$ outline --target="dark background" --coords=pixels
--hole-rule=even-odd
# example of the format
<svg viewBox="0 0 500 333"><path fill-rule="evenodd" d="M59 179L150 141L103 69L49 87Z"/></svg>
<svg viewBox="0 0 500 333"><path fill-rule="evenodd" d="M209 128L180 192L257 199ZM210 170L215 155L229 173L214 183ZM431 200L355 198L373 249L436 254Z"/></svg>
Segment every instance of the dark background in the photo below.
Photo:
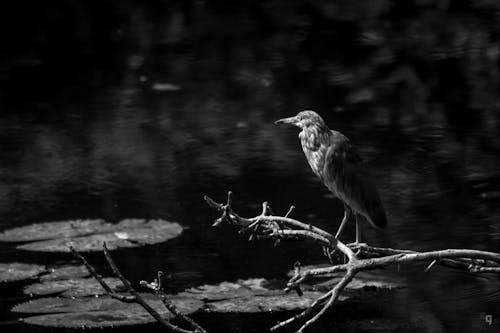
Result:
<svg viewBox="0 0 500 333"><path fill-rule="evenodd" d="M364 227L365 240L372 245L414 249L471 248L500 251L500 136L500 68L500 3L494 0L253 1L39 1L21 0L1 3L0 8L0 229L44 221L97 217L115 221L127 217L171 219L189 228L180 239L156 247L120 254L118 259L132 280L151 279L158 268L172 273L172 291L200 284L249 277L283 278L296 259L306 264L324 262L321 250L310 244L284 244L276 249L269 243L246 243L230 228L210 229L214 214L202 201L204 193L222 201L228 189L235 191L237 209L243 214L258 215L262 200L269 200L276 211L284 213L292 203L298 207L295 216L333 231L342 217L342 205L317 181L307 165L294 130L273 126L273 120L312 108L321 114L331 128L341 131L353 140L375 177L389 218L389 227L383 233ZM426 331L496 331L500 322L500 284L497 275L474 275L438 268L426 274L423 267L402 267L397 275L411 285L384 304L384 317L420 320ZM2 261L22 260L50 262L51 257L22 255L6 249L0 254ZM493 328L480 319L480 313L493 314ZM352 224L344 237L353 237Z"/></svg>

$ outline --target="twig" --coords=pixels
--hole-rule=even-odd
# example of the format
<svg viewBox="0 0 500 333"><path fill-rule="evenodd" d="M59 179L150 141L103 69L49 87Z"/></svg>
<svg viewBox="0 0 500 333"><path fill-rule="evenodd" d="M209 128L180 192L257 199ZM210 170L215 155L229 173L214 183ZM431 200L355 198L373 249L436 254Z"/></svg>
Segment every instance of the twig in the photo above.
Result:
<svg viewBox="0 0 500 333"><path fill-rule="evenodd" d="M90 274L96 279L105 290L109 296L123 302L130 303L135 302L135 296L129 296L121 295L117 293L106 283L101 275L97 273L93 266L89 264L85 258L78 252L76 250L73 246L69 246L71 251L85 266Z"/></svg>
<svg viewBox="0 0 500 333"><path fill-rule="evenodd" d="M284 321L278 323L274 326L270 328L270 331L275 331L290 325L291 324L308 317L309 316L315 311L321 308L321 306L325 300L329 298L333 292L333 290L331 290L326 293L313 302L307 309L300 313Z"/></svg>
<svg viewBox="0 0 500 333"><path fill-rule="evenodd" d="M215 221L213 226L218 226L225 222L234 225L239 226L241 230L245 230L250 226L261 225L261 236L270 236L276 238L285 238L288 236L301 236L318 241L324 246L338 249L346 255L350 260L355 257L354 253L349 247L337 240L329 233L321 229L310 224L306 224L300 221L287 217L271 215L264 215L265 208L268 204L266 201L263 205L263 212L258 216L251 218L245 218L240 216L234 212L231 206L232 202L232 192L228 191L228 200L226 204L220 204L216 202L208 196L203 196L208 205L223 213L222 216ZM276 230L276 224L283 226L283 229ZM286 229L291 230L288 233Z"/></svg>
<svg viewBox="0 0 500 333"><path fill-rule="evenodd" d="M437 263L437 259L434 260L426 267L425 272L431 271L429 270Z"/></svg>
<svg viewBox="0 0 500 333"><path fill-rule="evenodd" d="M307 321L297 332L299 333L303 333L306 328L316 322L333 304L337 299L340 293L353 279L357 272L357 271L353 268L347 270L346 274L343 277L335 286L331 291L331 294L328 301L316 315Z"/></svg>
<svg viewBox="0 0 500 333"><path fill-rule="evenodd" d="M165 306L174 316L190 326L192 330L185 329L173 324L168 320L162 317L155 309L150 306L138 292L134 289L129 281L125 278L116 265L109 252L105 243L103 243L104 254L107 261L113 272L121 281L130 295L128 296L118 294L106 283L100 274L98 274L94 267L78 252L72 247L70 247L71 252L83 263L89 272L101 285L111 297L123 302L132 303L136 303L140 305L157 321L166 327L172 332L179 333L207 333L202 327L179 311L175 305L168 300L167 296L163 293L163 289L161 279L161 272L159 272L156 287L152 284L145 283L141 283L141 285L147 285L148 288L152 289L156 288L160 299Z"/></svg>
<svg viewBox="0 0 500 333"><path fill-rule="evenodd" d="M157 278L153 283L149 283L145 281L140 281L141 286L143 286L155 292L166 308L177 318L181 320L192 328L194 332L198 332L202 333L206 331L198 324L193 320L187 316L182 313L168 298L164 291L163 282L163 272L159 270L157 274Z"/></svg>

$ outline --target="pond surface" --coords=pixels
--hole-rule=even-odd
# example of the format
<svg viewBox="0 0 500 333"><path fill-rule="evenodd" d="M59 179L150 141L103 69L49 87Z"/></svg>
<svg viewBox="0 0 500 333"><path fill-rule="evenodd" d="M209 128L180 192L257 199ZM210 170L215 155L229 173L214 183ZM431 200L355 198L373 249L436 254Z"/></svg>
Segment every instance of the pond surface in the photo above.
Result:
<svg viewBox="0 0 500 333"><path fill-rule="evenodd" d="M159 218L178 222L188 229L181 237L161 245L116 252L117 262L131 281L152 280L158 269L170 274L169 288L175 292L195 285L253 277L283 278L296 260L306 264L325 262L321 249L312 244L248 242L229 227L211 228L216 214L203 201L204 194L223 202L229 189L235 193L235 209L244 216L258 215L262 201L269 201L275 211L284 214L292 204L296 206L295 217L334 232L342 217L343 207L313 175L300 148L296 130L273 126L274 120L312 108L322 115L330 127L344 133L357 145L380 190L390 225L383 232L364 227L364 240L371 245L422 250L450 248L473 248L500 252L500 147L498 14L496 6L487 2L457 8L431 1L401 9L388 1L378 1L380 8L339 2L336 6L320 2L312 6L277 2L231 8L208 1L147 7L129 2L105 9L103 15L113 15L111 20L91 17L96 8L52 8L41 14L49 23L29 23L23 32L27 36L41 24L53 27L40 33L46 38L26 49L9 40L12 55L1 62L0 168L0 230L38 222L82 218L103 218L113 222L126 218ZM417 320L429 332L462 331L497 331L500 327L500 281L497 275L468 274L437 267L427 274L421 265L393 271L410 285L381 306L380 316L396 320ZM1 244L0 260L51 263L71 257L18 253ZM80 18L74 25L52 14L62 10ZM103 258L93 255L89 258L105 269ZM343 237L354 239L353 222ZM484 313L493 315L492 327L483 320ZM245 326L230 329L246 332Z"/></svg>

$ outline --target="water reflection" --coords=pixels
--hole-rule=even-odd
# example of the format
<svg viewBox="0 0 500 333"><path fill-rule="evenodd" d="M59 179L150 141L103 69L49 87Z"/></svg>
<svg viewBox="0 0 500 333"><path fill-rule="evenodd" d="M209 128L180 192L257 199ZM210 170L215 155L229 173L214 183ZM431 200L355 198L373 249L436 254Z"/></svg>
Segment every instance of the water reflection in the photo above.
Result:
<svg viewBox="0 0 500 333"><path fill-rule="evenodd" d="M483 2L469 4L470 13L436 0L428 9L415 2L408 8L385 0L362 4L319 2L306 5L271 2L236 10L232 5L198 1L179 6L169 2L158 7L125 2L103 11L117 20L90 20L91 6L70 10L79 17L73 32L66 22L42 13L59 29L43 31L46 39L16 61L2 60L1 75L3 112L0 119L0 205L1 229L46 220L94 217L116 220L127 217L175 219L190 228L182 238L166 245L134 252L124 251L120 260L133 279L148 278L159 268L173 273L173 290L196 284L256 276L281 277L296 259L306 263L323 261L320 250L305 244L246 244L228 228L215 231L209 227L213 214L202 201L203 193L222 199L229 188L235 191L238 208L245 214L257 214L262 200L270 200L276 212L285 212L290 204L297 205L297 218L309 219L331 231L342 213L342 207L312 175L301 152L295 130L277 129L272 121L305 108L317 109L329 124L349 136L357 145L375 177L389 216L389 228L383 233L366 229L368 243L414 249L466 247L499 251L499 213L500 194L498 115L498 46L495 40L498 15L490 20L476 14L493 3ZM406 266L400 273L413 287L401 292L387 306L387 314L408 318L417 313L425 320L427 331L488 330L478 318L481 312L500 315L498 285L494 278L435 269L430 275ZM56 40L70 41L72 46L64 50ZM69 52L71 59L61 61L61 50ZM89 27L106 32L98 39ZM21 52L17 45L9 44L14 52ZM69 29L64 37L59 30ZM7 252L5 258L18 255Z"/></svg>

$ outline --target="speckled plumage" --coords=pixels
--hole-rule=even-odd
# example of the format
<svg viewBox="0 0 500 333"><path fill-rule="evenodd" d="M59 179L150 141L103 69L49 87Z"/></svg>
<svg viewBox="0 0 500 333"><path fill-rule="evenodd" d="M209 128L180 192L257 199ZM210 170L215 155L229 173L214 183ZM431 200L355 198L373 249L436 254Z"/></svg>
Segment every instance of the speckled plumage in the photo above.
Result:
<svg viewBox="0 0 500 333"><path fill-rule="evenodd" d="M295 125L302 129L299 135L303 151L312 170L322 181L332 193L346 204L355 212L365 217L370 224L378 228L386 227L387 221L384 209L382 205L378 191L361 159L349 139L339 132L330 130L319 115L312 111L303 111L291 119L295 118Z"/></svg>

